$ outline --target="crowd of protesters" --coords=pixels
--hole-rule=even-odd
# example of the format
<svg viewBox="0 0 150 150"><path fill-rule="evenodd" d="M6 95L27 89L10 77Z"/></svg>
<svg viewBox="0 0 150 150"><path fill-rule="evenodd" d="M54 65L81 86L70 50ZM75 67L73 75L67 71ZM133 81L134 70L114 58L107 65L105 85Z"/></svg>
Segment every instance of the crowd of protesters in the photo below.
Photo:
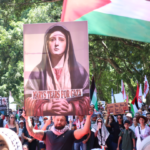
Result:
<svg viewBox="0 0 150 150"><path fill-rule="evenodd" d="M91 117L91 126L87 135L85 135L80 139L75 139L71 150L90 150L96 148L100 148L105 147L106 150L141 150L141 143L143 139L150 135L150 111L147 105L143 105L141 109L139 109L137 113L133 114L130 109L131 109L129 104L129 111L126 111L124 115L115 115L111 114L111 115L107 113L107 108L106 108L100 104L98 106L98 111L95 110L94 105L90 105L93 111L93 115ZM20 140L23 146L23 150L46 150L46 145L47 143L43 140L38 140L30 135L28 130L26 126L26 121L22 115L17 121L15 113L13 113L8 116L1 114L0 127L8 128L15 132ZM51 131L54 125L54 121L55 117L53 116L44 116L42 117L30 117L30 120L34 129L37 130L41 130L43 129L47 131ZM86 116L67 116L66 119L67 123L66 125L68 130L76 130L83 129L86 122ZM45 129L45 125L47 125L46 127Z"/></svg>

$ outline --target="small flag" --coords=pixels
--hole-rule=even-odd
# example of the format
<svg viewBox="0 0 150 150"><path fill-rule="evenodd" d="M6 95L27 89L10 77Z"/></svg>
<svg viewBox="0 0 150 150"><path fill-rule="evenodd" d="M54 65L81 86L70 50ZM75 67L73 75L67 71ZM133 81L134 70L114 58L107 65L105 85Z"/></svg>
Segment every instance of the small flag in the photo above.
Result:
<svg viewBox="0 0 150 150"><path fill-rule="evenodd" d="M19 122L20 113L18 109L16 116L16 117Z"/></svg>
<svg viewBox="0 0 150 150"><path fill-rule="evenodd" d="M93 104L96 110L97 112L98 110L97 97L97 92L95 84L94 77L93 77L91 86L90 93L91 104Z"/></svg>
<svg viewBox="0 0 150 150"><path fill-rule="evenodd" d="M142 85L140 84L139 92L138 101L138 107L141 108L142 106Z"/></svg>
<svg viewBox="0 0 150 150"><path fill-rule="evenodd" d="M137 100L139 96L139 86L137 82L137 89L136 94L134 98L131 103L131 110L133 113L133 115L137 112L139 108L138 105L138 100Z"/></svg>
<svg viewBox="0 0 150 150"><path fill-rule="evenodd" d="M145 74L144 87L144 97L146 100L146 97L149 91L149 86L148 81L146 76Z"/></svg>
<svg viewBox="0 0 150 150"><path fill-rule="evenodd" d="M34 128L35 130L39 130L38 129L37 123Z"/></svg>
<svg viewBox="0 0 150 150"><path fill-rule="evenodd" d="M123 95L123 100L127 99L126 98L126 94L124 86L123 80L121 80L121 91Z"/></svg>
<svg viewBox="0 0 150 150"><path fill-rule="evenodd" d="M113 89L111 89L111 103L114 103L114 98Z"/></svg>
<svg viewBox="0 0 150 150"><path fill-rule="evenodd" d="M6 124L5 128L9 128L8 125L9 124Z"/></svg>

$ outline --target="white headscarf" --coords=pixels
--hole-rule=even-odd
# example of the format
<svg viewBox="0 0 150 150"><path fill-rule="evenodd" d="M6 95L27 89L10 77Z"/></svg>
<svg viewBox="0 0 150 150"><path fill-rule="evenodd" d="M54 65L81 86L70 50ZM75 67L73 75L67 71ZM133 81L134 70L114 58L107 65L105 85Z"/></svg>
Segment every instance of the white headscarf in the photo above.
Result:
<svg viewBox="0 0 150 150"><path fill-rule="evenodd" d="M105 126L102 118L98 118L96 121L96 122L93 126L92 131L95 132L97 131L97 125L98 127L97 121L100 120L102 121L101 133L101 135L99 130L97 136L99 145L101 145L102 142L102 145L105 145L105 143L109 135L109 133L106 127ZM101 142L101 140L102 140L102 141Z"/></svg>

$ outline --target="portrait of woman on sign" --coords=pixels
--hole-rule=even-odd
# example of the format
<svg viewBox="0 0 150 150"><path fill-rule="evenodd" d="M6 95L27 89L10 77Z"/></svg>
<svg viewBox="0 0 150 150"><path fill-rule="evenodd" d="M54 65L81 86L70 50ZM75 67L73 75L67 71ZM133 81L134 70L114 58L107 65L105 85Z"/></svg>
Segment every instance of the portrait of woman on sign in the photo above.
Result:
<svg viewBox="0 0 150 150"><path fill-rule="evenodd" d="M44 36L43 49L41 56L41 61L33 68L28 77L27 81L25 85L24 95L25 101L24 100L25 105L25 109L26 115L31 116L61 115L84 115L88 114L90 104L89 91L89 77L88 68L89 64L88 55L88 39L87 26L87 22L79 22L79 24L83 24L80 30L81 32L84 27L84 33L80 32L74 29L67 29L68 26L72 26L72 24L78 24L77 22L73 23L66 22L68 23L61 23L52 24L47 30ZM82 42L75 42L83 45L79 45L78 46L78 58L75 53L76 50L73 44L73 40L71 35L71 31L73 32L76 41L80 40L80 34L84 34L84 38ZM33 55L32 60L36 59L36 54L30 53ZM24 41L24 45L29 42L27 38ZM27 55L24 49L24 59L26 59ZM86 45L86 49L81 49L84 45ZM25 29L31 26L27 25L29 26L24 26ZM26 64L25 60L25 68L27 68ZM82 56L79 54L86 54ZM82 63L76 59L81 60ZM85 64L84 67L82 64ZM67 27L65 25L67 24ZM25 70L26 75L26 69Z"/></svg>

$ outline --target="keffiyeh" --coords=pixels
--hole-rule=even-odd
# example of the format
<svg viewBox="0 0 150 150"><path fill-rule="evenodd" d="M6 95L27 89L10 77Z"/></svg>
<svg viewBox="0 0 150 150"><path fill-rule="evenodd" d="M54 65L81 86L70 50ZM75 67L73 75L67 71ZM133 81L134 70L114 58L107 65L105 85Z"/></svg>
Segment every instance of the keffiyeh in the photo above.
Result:
<svg viewBox="0 0 150 150"><path fill-rule="evenodd" d="M98 127L97 121L100 120L102 121L101 133L101 135L99 130L97 136L99 145L102 145L100 144L105 145L105 143L108 137L109 137L109 133L106 127L105 126L102 118L99 118L95 121L97 122L93 125L92 130L94 132L98 131L97 130L97 125Z"/></svg>
<svg viewBox="0 0 150 150"><path fill-rule="evenodd" d="M65 126L63 129L59 130L54 127L54 124L51 128L51 130L55 135L59 136L63 134L70 129L69 128L68 126Z"/></svg>

